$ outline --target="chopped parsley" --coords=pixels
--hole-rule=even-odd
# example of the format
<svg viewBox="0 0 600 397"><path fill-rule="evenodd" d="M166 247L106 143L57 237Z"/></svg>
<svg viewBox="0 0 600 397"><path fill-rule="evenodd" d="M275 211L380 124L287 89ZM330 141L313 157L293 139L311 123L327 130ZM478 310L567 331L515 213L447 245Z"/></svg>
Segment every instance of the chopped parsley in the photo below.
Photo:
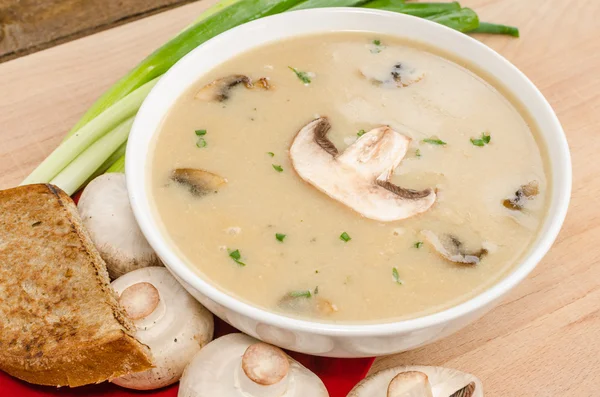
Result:
<svg viewBox="0 0 600 397"><path fill-rule="evenodd" d="M422 247L421 246L423 245L423 242L419 241L417 242L415 242L413 246L418 249Z"/></svg>
<svg viewBox="0 0 600 397"><path fill-rule="evenodd" d="M345 242L347 242L351 240L351 238L347 232L343 232L340 236L340 239Z"/></svg>
<svg viewBox="0 0 600 397"><path fill-rule="evenodd" d="M360 129L362 130L358 131L357 136L360 137L364 135L365 133L366 135L366 131L364 129Z"/></svg>
<svg viewBox="0 0 600 397"><path fill-rule="evenodd" d="M482 133L481 138L476 138L478 139L472 138L470 139L471 143L475 146L482 147L490 143L491 139L491 136L488 134L484 133Z"/></svg>
<svg viewBox="0 0 600 397"><path fill-rule="evenodd" d="M204 138L204 137L207 133L207 130L205 129L201 129L203 130L195 130L195 135L199 137L196 143L196 146L199 148L204 148L207 146L207 142Z"/></svg>
<svg viewBox="0 0 600 397"><path fill-rule="evenodd" d="M237 249L233 251L229 251L229 256L239 265L243 267L243 266L247 266L246 265L245 263L241 261L241 255L238 249Z"/></svg>
<svg viewBox="0 0 600 397"><path fill-rule="evenodd" d="M197 140L196 145L199 148L205 148L207 145L207 141L203 138L201 137Z"/></svg>
<svg viewBox="0 0 600 397"><path fill-rule="evenodd" d="M279 165L272 164L272 167L278 172L283 172L283 168Z"/></svg>
<svg viewBox="0 0 600 397"><path fill-rule="evenodd" d="M311 83L311 79L308 73L297 70L297 69L290 66L288 68L294 72L298 78L299 79L305 84L309 84Z"/></svg>
<svg viewBox="0 0 600 397"><path fill-rule="evenodd" d="M416 149L415 154L416 157L419 158L421 157L421 153L420 149Z"/></svg>
<svg viewBox="0 0 600 397"><path fill-rule="evenodd" d="M423 139L423 142L435 145L446 145L446 142L436 138L425 138L427 139Z"/></svg>
<svg viewBox="0 0 600 397"><path fill-rule="evenodd" d="M286 236L286 234L284 234L276 233L275 236L278 241L283 242Z"/></svg>
<svg viewBox="0 0 600 397"><path fill-rule="evenodd" d="M374 46L371 50L370 49L371 53L376 54L380 53L385 47L383 47L380 40L379 39L375 39L372 43Z"/></svg>
<svg viewBox="0 0 600 397"><path fill-rule="evenodd" d="M273 157L276 155L272 152L267 152L267 155L271 156L269 157Z"/></svg>
<svg viewBox="0 0 600 397"><path fill-rule="evenodd" d="M293 298L311 298L312 296L312 294L310 290L306 290L302 291L290 291L288 295Z"/></svg>
<svg viewBox="0 0 600 397"><path fill-rule="evenodd" d="M319 291L319 287L317 286L316 286L313 293L314 295L318 295Z"/></svg>
<svg viewBox="0 0 600 397"><path fill-rule="evenodd" d="M400 278L399 273L396 267L395 266L392 270L392 273L394 281L398 284L402 285L403 283L403 282Z"/></svg>

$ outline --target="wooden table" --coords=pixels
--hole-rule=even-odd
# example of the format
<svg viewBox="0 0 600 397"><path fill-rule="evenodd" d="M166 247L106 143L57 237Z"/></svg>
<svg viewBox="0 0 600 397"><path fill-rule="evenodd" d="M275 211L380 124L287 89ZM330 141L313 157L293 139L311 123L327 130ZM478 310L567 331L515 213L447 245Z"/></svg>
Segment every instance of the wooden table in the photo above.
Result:
<svg viewBox="0 0 600 397"><path fill-rule="evenodd" d="M514 290L503 304L471 326L440 342L410 352L378 359L373 371L401 364L420 364L448 366L476 374L483 380L487 397L533 396L538 397L568 396L585 397L600 396L600 185L600 22L600 0L462 0L463 5L473 7L485 20L515 24L521 28L522 38L518 40L504 37L480 37L484 42L504 55L528 75L547 97L557 112L567 133L573 155L574 187L571 208L564 227L553 249L527 280ZM97 96L146 55L184 27L214 0L204 0L21 58L0 65L0 189L16 185L59 143L62 137Z"/></svg>

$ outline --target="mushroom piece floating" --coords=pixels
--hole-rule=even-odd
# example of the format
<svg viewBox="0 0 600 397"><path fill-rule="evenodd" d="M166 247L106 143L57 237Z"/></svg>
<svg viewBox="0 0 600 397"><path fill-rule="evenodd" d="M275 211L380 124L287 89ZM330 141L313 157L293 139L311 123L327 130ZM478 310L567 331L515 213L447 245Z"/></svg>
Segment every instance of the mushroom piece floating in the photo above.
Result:
<svg viewBox="0 0 600 397"><path fill-rule="evenodd" d="M531 200L536 197L539 193L539 185L537 181L532 181L522 186L515 192L515 196L512 198L503 200L503 206L511 210L519 211L523 210L528 200Z"/></svg>
<svg viewBox="0 0 600 397"><path fill-rule="evenodd" d="M404 63L397 62L390 68L386 66L382 70L382 65L378 64L372 65L360 69L360 74L371 82L372 84L386 88L400 88L407 87L420 81L425 77L425 72L409 66Z"/></svg>
<svg viewBox="0 0 600 397"><path fill-rule="evenodd" d="M317 289L316 288L314 293L309 290L303 291L297 291L291 292L283 296L279 301L278 306L282 309L288 312L292 312L296 314L314 315L321 316L326 316L338 311L337 306L327 299L324 298L316 293Z"/></svg>
<svg viewBox="0 0 600 397"><path fill-rule="evenodd" d="M440 237L433 232L428 230L424 230L420 232L432 246L436 252L449 261L459 264L475 265L479 263L482 257L488 253L487 249L483 248L475 252L469 252L464 249L464 244L455 236L448 234L444 234Z"/></svg>
<svg viewBox="0 0 600 397"><path fill-rule="evenodd" d="M347 397L369 397L376 396L399 397L483 397L483 387L481 381L473 375L452 369L439 367L419 366L405 366L392 368L378 372L366 378L356 385Z"/></svg>
<svg viewBox="0 0 600 397"><path fill-rule="evenodd" d="M150 266L161 266L162 264L142 233L136 221L131 207L127 190L125 174L120 173L108 173L95 178L84 190L78 202L78 210L85 226L107 266L108 272L112 280L124 274L137 269Z"/></svg>
<svg viewBox="0 0 600 397"><path fill-rule="evenodd" d="M171 175L171 179L181 185L186 187L192 195L201 197L205 195L217 192L219 188L226 184L227 180L218 175L201 169L182 168L180 169L175 169Z"/></svg>
<svg viewBox="0 0 600 397"><path fill-rule="evenodd" d="M149 346L153 357L154 368L143 372L131 374L113 380L111 382L123 387L138 390L151 390L167 386L179 380L185 368L196 353L212 339L214 326L212 314L190 295L164 267L148 267L131 272L114 281L111 285L119 297L119 302L135 325L137 329L135 336L139 341Z"/></svg>
<svg viewBox="0 0 600 397"><path fill-rule="evenodd" d="M320 118L311 122L299 131L290 148L291 161L296 171L301 178L329 196L368 218L381 221L394 221L404 219L426 211L432 206L436 198L436 193L432 188L421 191L408 189L392 184L389 180L407 152L411 139L386 126L373 129L360 137L341 154L335 146L326 136L330 128L330 124L327 118Z"/></svg>
<svg viewBox="0 0 600 397"><path fill-rule="evenodd" d="M200 89L196 94L194 98L199 100L208 101L225 102L230 96L231 90L237 86L242 85L247 89L254 90L252 89L269 90L271 87L267 78L261 78L257 81L253 83L252 79L244 75L232 75L217 79Z"/></svg>
<svg viewBox="0 0 600 397"><path fill-rule="evenodd" d="M234 333L219 338L210 343L197 353L186 369L180 383L178 397L299 397L328 397L328 393L323 383L317 376L287 355L279 348L259 341L249 336L239 333Z"/></svg>

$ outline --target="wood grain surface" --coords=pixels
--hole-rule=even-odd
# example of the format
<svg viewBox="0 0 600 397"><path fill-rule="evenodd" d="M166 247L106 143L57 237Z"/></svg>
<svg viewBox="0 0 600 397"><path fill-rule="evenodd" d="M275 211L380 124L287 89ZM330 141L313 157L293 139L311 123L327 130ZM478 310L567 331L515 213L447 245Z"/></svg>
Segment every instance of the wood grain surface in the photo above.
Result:
<svg viewBox="0 0 600 397"><path fill-rule="evenodd" d="M483 380L487 397L533 396L538 397L570 396L577 397L600 397L600 171L600 135L600 24L596 21L600 13L600 0L461 0L464 5L474 8L484 20L514 24L521 28L522 38L478 37L510 60L529 76L551 102L565 128L573 155L574 187L571 208L564 227L553 249L537 268L500 306L466 329L437 343L410 352L378 359L372 371L396 365L417 364L448 366L476 374ZM205 0L109 30L0 65L0 189L16 185L58 144L65 133L98 95L146 55L193 20L200 12L215 1Z"/></svg>
<svg viewBox="0 0 600 397"><path fill-rule="evenodd" d="M0 62L2 62L64 42L143 17L147 15L193 1L192 0L43 0L0 0Z"/></svg>

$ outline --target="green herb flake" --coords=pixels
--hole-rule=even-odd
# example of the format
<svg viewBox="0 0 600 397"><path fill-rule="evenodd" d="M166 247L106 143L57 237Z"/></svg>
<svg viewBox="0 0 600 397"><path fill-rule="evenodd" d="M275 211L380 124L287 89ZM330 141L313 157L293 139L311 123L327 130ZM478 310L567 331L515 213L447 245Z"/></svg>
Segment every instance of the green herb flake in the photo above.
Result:
<svg viewBox="0 0 600 397"><path fill-rule="evenodd" d="M360 137L364 135L365 133L366 135L366 131L364 129L360 129L362 130L358 131L357 136Z"/></svg>
<svg viewBox="0 0 600 397"><path fill-rule="evenodd" d="M370 52L374 54L377 54L381 52L386 47L383 47L381 41L378 39L376 39L372 41L372 43L374 46L374 48L371 48Z"/></svg>
<svg viewBox="0 0 600 397"><path fill-rule="evenodd" d="M421 153L420 149L416 149L415 154L416 157L419 158L422 156Z"/></svg>
<svg viewBox="0 0 600 397"><path fill-rule="evenodd" d="M311 79L308 73L297 70L297 69L290 66L288 68L294 72L298 78L299 79L305 84L309 84L311 83Z"/></svg>
<svg viewBox="0 0 600 397"><path fill-rule="evenodd" d="M282 171L283 173L283 168L279 165L272 164L272 166L276 171L281 173Z"/></svg>
<svg viewBox="0 0 600 397"><path fill-rule="evenodd" d="M482 147L490 143L491 139L491 137L488 133L487 135L485 132L483 132L481 138L476 138L478 139L472 138L470 139L471 143L475 146Z"/></svg>
<svg viewBox="0 0 600 397"><path fill-rule="evenodd" d="M313 292L314 295L318 295L319 291L319 287L317 285L314 290L314 294Z"/></svg>
<svg viewBox="0 0 600 397"><path fill-rule="evenodd" d="M283 242L286 237L286 234L284 234L276 233L275 236L278 241Z"/></svg>
<svg viewBox="0 0 600 397"><path fill-rule="evenodd" d="M267 152L267 155L271 156L269 157L273 157L276 155L272 152Z"/></svg>
<svg viewBox="0 0 600 397"><path fill-rule="evenodd" d="M447 143L439 139L435 138L427 138L422 140L424 141L422 142L427 143L440 146L446 145Z"/></svg>
<svg viewBox="0 0 600 397"><path fill-rule="evenodd" d="M203 136L207 134L207 130L205 129L201 129L203 130L195 130L195 134L198 136Z"/></svg>
<svg viewBox="0 0 600 397"><path fill-rule="evenodd" d="M423 243L424 242L419 241L417 242L415 242L413 246L414 248L418 249L422 247Z"/></svg>
<svg viewBox="0 0 600 397"><path fill-rule="evenodd" d="M403 282L400 278L399 273L396 267L395 266L392 270L392 273L394 281L398 284L402 285L403 283Z"/></svg>
<svg viewBox="0 0 600 397"><path fill-rule="evenodd" d="M200 137L196 143L196 146L199 148L205 148L207 146L207 142L204 138Z"/></svg>
<svg viewBox="0 0 600 397"><path fill-rule="evenodd" d="M290 291L288 295L293 298L311 298L312 296L312 294L310 290L306 290L302 291Z"/></svg>
<svg viewBox="0 0 600 397"><path fill-rule="evenodd" d="M340 239L345 242L347 242L351 240L352 239L347 232L343 232L340 236Z"/></svg>
<svg viewBox="0 0 600 397"><path fill-rule="evenodd" d="M231 251L230 249L229 254L229 255L238 265L242 266L246 266L246 264L245 263L241 261L241 255L238 249Z"/></svg>

